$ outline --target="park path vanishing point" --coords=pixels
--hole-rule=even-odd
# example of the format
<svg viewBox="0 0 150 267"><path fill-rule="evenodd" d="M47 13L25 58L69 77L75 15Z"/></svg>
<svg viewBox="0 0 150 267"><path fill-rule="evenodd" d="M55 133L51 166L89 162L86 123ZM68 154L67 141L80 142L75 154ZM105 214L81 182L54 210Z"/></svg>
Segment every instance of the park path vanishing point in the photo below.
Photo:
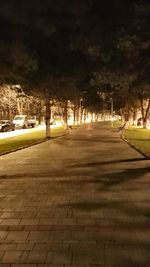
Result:
<svg viewBox="0 0 150 267"><path fill-rule="evenodd" d="M124 141L120 139L119 134L112 131L103 123L82 127L77 130L72 130L68 136L50 141L12 153L0 157L0 267L46 267L50 266L61 267L103 267L150 267L150 163L143 156L133 149Z"/></svg>

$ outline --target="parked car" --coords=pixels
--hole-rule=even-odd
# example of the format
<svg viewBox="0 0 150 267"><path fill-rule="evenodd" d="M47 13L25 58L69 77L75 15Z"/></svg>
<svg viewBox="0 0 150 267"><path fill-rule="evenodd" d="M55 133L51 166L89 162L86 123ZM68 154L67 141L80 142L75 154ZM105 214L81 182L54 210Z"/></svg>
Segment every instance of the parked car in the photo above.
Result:
<svg viewBox="0 0 150 267"><path fill-rule="evenodd" d="M27 119L27 115L16 115L13 120L13 124L14 123L16 128L24 128L24 129L28 127Z"/></svg>
<svg viewBox="0 0 150 267"><path fill-rule="evenodd" d="M0 130L1 132L14 131L15 130L15 126L14 123L13 123L9 120L0 120Z"/></svg>
<svg viewBox="0 0 150 267"><path fill-rule="evenodd" d="M38 123L35 115L31 115L27 117L28 125L30 127L34 128L37 124Z"/></svg>
<svg viewBox="0 0 150 267"><path fill-rule="evenodd" d="M35 128L33 127L35 127L37 122L36 120L36 116L29 116L29 117L26 115L16 115L13 120L13 124L14 123L16 128L21 128L25 129L29 127Z"/></svg>

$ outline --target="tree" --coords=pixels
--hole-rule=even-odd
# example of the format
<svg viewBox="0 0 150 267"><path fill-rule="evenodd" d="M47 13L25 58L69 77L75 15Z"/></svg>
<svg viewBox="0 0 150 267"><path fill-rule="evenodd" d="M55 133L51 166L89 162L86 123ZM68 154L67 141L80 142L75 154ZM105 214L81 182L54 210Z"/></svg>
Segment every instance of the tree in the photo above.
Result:
<svg viewBox="0 0 150 267"><path fill-rule="evenodd" d="M14 112L17 108L17 104L16 100L17 94L16 90L12 89L10 86L5 84L6 85L1 86L0 89L0 106L1 110L6 110L8 111L8 115L7 115L9 119L12 119L12 111Z"/></svg>
<svg viewBox="0 0 150 267"><path fill-rule="evenodd" d="M50 124L50 106L48 107L49 100L62 89L56 84L63 79L73 79L76 85L82 78L83 72L89 73L91 78L94 72L112 73L113 72L127 78L126 83L128 83L128 75L132 72L133 78L137 73L137 80L139 81L140 68L143 53L146 54L148 50L148 16L146 16L148 1L125 1L111 0L99 1L95 0L91 2L90 0L77 2L71 0L69 4L64 0L49 1L45 0L44 4L39 0L24 1L23 3L17 0L11 1L1 1L0 6L0 20L6 27L7 31L1 30L2 41L0 45L0 56L1 60L0 69L1 69L2 81L12 82L17 80L27 92L27 88L36 88L36 92L46 96L47 110L46 120L47 130ZM124 87L122 76L119 80L119 92L129 90L129 87ZM113 88L114 82L106 82L105 87ZM144 70L148 69L150 65L144 65Z"/></svg>

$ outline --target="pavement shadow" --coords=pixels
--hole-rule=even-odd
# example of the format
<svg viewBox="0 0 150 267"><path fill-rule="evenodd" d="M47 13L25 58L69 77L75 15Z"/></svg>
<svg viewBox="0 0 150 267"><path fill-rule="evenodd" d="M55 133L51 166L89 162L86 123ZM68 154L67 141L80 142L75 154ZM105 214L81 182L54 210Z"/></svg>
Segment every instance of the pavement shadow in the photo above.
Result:
<svg viewBox="0 0 150 267"><path fill-rule="evenodd" d="M70 167L74 168L79 167L77 168L84 167L98 166L101 165L114 164L123 163L134 162L143 161L150 160L147 158L142 157L140 158L136 158L126 159L118 160L102 161L96 161L79 164L75 164L68 167Z"/></svg>
<svg viewBox="0 0 150 267"><path fill-rule="evenodd" d="M98 174L100 175L94 174L90 176L88 176L88 171L86 178L81 179L83 174L83 178L86 173L82 174L82 172L79 179L75 179L75 173L72 180L71 177L71 175L69 175L69 171L66 177L70 177L70 179L65 178L65 177L59 180L58 182L64 184L75 184L73 185L82 184L80 185L84 184L88 185L89 184L94 185L95 183L95 190L102 191L108 191L112 188L115 189L115 186L120 186L118 185L126 184L127 185L129 181L137 180L144 176L146 174L150 173L150 167L141 167L143 168L126 169L120 172L114 172L103 174Z"/></svg>
<svg viewBox="0 0 150 267"><path fill-rule="evenodd" d="M45 172L33 173L20 173L5 175L0 175L0 180L11 179L27 179L25 180L30 179L42 179L40 178L44 179L44 178L46 179L51 178L49 179L54 178L58 178L62 179L66 177L67 175L66 173L62 173L61 171L61 175L60 177L60 172L56 172L57 171L53 172L49 172L43 173ZM54 179L52 182L56 182Z"/></svg>
<svg viewBox="0 0 150 267"><path fill-rule="evenodd" d="M111 144L116 143L120 143L123 141L121 139L117 139L117 140L114 138L109 139L105 137L105 140L104 138L100 139L102 138L98 139L90 138L92 139L88 138L83 139L79 138L71 138L71 142L72 141L87 142L85 143L90 142L91 146L93 142L94 143L113 143Z"/></svg>
<svg viewBox="0 0 150 267"><path fill-rule="evenodd" d="M91 171L86 167L92 167L110 164L112 164L112 161L108 162L101 162L97 163L85 164L72 166L70 165L63 169L64 170L60 169L54 170L50 169L44 172L43 170L36 172L28 173L30 172L19 173L4 175L0 175L0 180L4 179L27 179L25 180L32 179L50 179L50 181L56 183L54 182L73 184L80 184L84 183L88 184L92 183L93 184L98 184L100 185L99 190L106 190L112 186L113 186L127 182L134 179L138 179L146 174L150 172L150 167L149 167L126 169L120 172L113 172L104 174L96 170L91 169ZM121 162L130 162L130 160L124 161L124 160ZM146 160L142 158L138 160ZM118 161L114 161L114 163L118 163ZM54 180L51 179L54 178ZM132 159L131 162L133 161Z"/></svg>
<svg viewBox="0 0 150 267"><path fill-rule="evenodd" d="M136 206L133 202L129 201L114 200L108 201L101 200L98 202L94 202L90 201L71 203L69 206L75 210L79 211L88 212L97 211L97 215L102 211L106 213L106 215L108 211L109 223L116 223L114 224L118 226L123 226L138 227L136 228L144 226L146 232L149 228L150 218L150 210L149 203L143 207L141 206ZM126 215L126 221L124 216L122 218L122 214ZM143 223L143 218L145 218L145 220ZM90 216L91 218L92 214L92 212ZM110 216L109 217L109 213L110 211ZM115 214L114 216L114 212L115 210ZM149 243L150 245L150 241L149 239ZM62 206L64 205L59 205Z"/></svg>
<svg viewBox="0 0 150 267"><path fill-rule="evenodd" d="M78 142L78 140L81 141L87 141L85 140L94 141L92 140L99 142L97 141L102 141L103 139L107 140L105 139L110 140L108 139L113 140L111 139L116 140L114 139L119 140L120 140L120 137L116 136L111 136L113 135L107 136L109 135L105 136L107 135L95 135L91 134L93 135L85 135L87 136L83 135L74 135L66 136L65 140L66 139L67 139L75 141L77 140Z"/></svg>
<svg viewBox="0 0 150 267"><path fill-rule="evenodd" d="M143 167L145 168L128 169L123 170L125 171L120 172L110 173L104 174L99 178L102 179L103 187L102 186L101 190L108 189L110 187L124 183L128 183L131 180L135 180L139 179L145 175L145 174L150 173L150 167Z"/></svg>

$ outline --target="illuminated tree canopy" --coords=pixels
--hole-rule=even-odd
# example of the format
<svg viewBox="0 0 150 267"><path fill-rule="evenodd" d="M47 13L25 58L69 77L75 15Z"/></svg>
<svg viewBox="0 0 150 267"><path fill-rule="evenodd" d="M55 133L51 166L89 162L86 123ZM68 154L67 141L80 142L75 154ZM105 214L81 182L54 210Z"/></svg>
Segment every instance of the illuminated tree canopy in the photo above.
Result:
<svg viewBox="0 0 150 267"><path fill-rule="evenodd" d="M150 5L149 1L135 0L119 1L121 0L109 0L101 1L95 0L79 1L71 0L68 2L65 0L46 1L35 0L25 1L13 0L0 1L0 23L2 27L0 29L0 79L1 83L19 83L26 89L24 90L35 88L37 92L47 90L51 96L60 94L61 90L62 80L72 80L74 90L78 90L82 91L82 87L78 88L79 84L84 84L83 91L85 91L85 86L90 88L92 80L96 79L95 84L100 88L108 87L113 91L116 85L119 88L118 93L119 98L123 93L128 94L126 99L129 100L132 91L136 99L139 98L139 87L144 91L143 97L149 98L149 90L150 64L148 59L150 48ZM93 104L96 99L95 95L93 99Z"/></svg>

